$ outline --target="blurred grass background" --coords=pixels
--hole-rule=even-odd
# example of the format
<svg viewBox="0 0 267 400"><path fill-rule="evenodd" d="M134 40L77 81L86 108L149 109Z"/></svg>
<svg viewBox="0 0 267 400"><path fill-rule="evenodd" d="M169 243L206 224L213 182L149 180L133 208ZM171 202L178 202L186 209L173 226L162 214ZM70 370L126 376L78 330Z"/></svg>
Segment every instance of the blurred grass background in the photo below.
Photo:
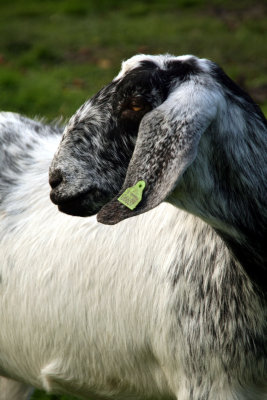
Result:
<svg viewBox="0 0 267 400"><path fill-rule="evenodd" d="M133 1L129 2L121 0L0 0L0 109L19 112L32 116L38 115L52 119L61 115L67 118L89 97L112 79L119 69L121 60L139 52L152 53L194 54L200 57L210 58L220 64L235 81L250 93L256 102L260 104L267 114L266 31L267 24L266 13L266 2L262 0L241 0L237 2L230 0L161 0Z"/></svg>
<svg viewBox="0 0 267 400"><path fill-rule="evenodd" d="M152 0L127 2L122 0L0 0L0 109L18 112L31 116L43 116L50 120L60 116L68 119L84 101L112 79L119 69L121 60L141 52L154 54L170 52L176 55L191 54L211 59L221 65L232 78L251 95L267 115L267 59L266 55L267 31L266 4L265 0L242 0L234 2L230 0ZM71 400L70 396L49 396L37 390L33 398L37 400Z"/></svg>

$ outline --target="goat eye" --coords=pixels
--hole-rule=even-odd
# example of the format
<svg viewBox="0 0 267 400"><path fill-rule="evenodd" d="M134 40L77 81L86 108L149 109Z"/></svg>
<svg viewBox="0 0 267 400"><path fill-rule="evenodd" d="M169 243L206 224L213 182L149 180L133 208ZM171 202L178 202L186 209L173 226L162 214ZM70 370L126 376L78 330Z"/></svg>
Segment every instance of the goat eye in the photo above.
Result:
<svg viewBox="0 0 267 400"><path fill-rule="evenodd" d="M130 99L123 104L122 103L120 116L124 119L135 120L140 120L146 112L150 111L151 107L149 103L143 99L138 97L139 98L134 98Z"/></svg>
<svg viewBox="0 0 267 400"><path fill-rule="evenodd" d="M131 108L133 111L137 112L142 110L144 108L142 106L132 105Z"/></svg>
<svg viewBox="0 0 267 400"><path fill-rule="evenodd" d="M150 107L146 100L142 99L144 98L133 98L130 102L128 108L132 111L137 112L144 111L148 111L148 110Z"/></svg>

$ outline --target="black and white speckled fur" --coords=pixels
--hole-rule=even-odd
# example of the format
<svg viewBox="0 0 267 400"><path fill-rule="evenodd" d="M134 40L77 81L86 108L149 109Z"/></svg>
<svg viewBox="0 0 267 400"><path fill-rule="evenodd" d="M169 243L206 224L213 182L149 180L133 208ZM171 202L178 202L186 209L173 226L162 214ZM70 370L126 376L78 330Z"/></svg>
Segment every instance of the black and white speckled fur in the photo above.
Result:
<svg viewBox="0 0 267 400"><path fill-rule="evenodd" d="M172 328L168 331L170 356L163 362L168 370L167 376L173 393L180 399L265 399L267 395L266 382L266 219L266 120L258 107L245 92L233 83L217 65L207 60L189 56L150 56L138 55L123 63L122 70L113 82L80 108L65 129L64 136L50 168L51 198L63 212L75 215L86 216L98 213L98 221L108 224L113 224L151 209L166 200L205 221L201 228L192 229L192 220L179 231L182 262L179 268L169 269L169 279L173 289ZM145 180L146 187L142 201L133 212L117 201L120 193L141 179ZM142 103L135 112L132 102L140 99ZM183 344L181 354L176 350L178 342ZM205 265L201 264L201 258L207 259ZM210 234L206 237L208 226Z"/></svg>

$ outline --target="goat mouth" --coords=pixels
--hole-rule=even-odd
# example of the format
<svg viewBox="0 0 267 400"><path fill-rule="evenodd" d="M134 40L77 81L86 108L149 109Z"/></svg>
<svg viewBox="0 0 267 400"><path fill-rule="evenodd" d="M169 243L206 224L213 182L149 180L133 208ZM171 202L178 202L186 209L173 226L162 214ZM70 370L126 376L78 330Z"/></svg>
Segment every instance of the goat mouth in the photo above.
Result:
<svg viewBox="0 0 267 400"><path fill-rule="evenodd" d="M54 200L52 191L50 195L52 201L58 206L58 210L66 214L74 216L85 217L92 216L98 213L103 206L107 201L107 194L97 189L91 189L87 191L82 193L80 193L75 195L70 198L58 199Z"/></svg>
<svg viewBox="0 0 267 400"><path fill-rule="evenodd" d="M100 206L99 209L89 209L88 205L84 206L80 201L77 205L77 203L73 201L71 201L57 206L59 211L68 215L82 217L87 217L95 215L101 208Z"/></svg>

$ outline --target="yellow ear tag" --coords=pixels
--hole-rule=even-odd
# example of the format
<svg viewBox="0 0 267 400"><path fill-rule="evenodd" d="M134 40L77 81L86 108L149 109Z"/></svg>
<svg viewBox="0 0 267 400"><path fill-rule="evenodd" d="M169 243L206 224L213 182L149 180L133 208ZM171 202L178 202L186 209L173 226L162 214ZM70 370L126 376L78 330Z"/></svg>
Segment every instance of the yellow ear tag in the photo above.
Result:
<svg viewBox="0 0 267 400"><path fill-rule="evenodd" d="M127 188L123 193L118 199L119 203L120 202L127 207L132 210L136 208L137 205L141 202L142 198L142 194L145 187L146 186L145 181L142 180L137 182L134 186Z"/></svg>

